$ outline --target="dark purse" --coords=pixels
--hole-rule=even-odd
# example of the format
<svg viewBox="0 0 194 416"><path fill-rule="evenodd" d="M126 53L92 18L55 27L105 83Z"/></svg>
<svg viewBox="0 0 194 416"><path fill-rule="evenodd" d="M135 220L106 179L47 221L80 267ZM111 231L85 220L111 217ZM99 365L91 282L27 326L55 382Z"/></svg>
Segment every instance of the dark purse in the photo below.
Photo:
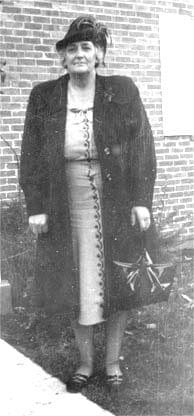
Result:
<svg viewBox="0 0 194 416"><path fill-rule="evenodd" d="M118 293L117 303L122 304L123 310L129 310L135 308L168 300L173 283L175 274L176 266L170 263L158 264L153 263L147 251L144 247L142 253L135 263L131 263L116 261L112 261L116 266L115 271L117 278L117 295Z"/></svg>

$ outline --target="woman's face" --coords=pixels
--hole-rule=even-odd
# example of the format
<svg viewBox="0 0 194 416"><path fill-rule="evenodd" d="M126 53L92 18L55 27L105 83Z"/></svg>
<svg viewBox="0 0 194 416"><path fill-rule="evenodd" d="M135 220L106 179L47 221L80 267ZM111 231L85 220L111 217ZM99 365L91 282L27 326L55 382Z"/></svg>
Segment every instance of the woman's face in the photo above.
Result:
<svg viewBox="0 0 194 416"><path fill-rule="evenodd" d="M92 42L90 41L81 41L79 42L75 42L71 43L66 47L65 52L65 64L69 73L72 74L77 73L81 74L82 73L92 72L94 70L96 62L96 48Z"/></svg>

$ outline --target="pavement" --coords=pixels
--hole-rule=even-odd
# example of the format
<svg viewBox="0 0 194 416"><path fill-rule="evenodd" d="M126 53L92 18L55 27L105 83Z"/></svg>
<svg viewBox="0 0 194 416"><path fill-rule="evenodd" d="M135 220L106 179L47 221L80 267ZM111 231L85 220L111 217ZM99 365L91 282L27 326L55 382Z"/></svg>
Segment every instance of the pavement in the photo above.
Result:
<svg viewBox="0 0 194 416"><path fill-rule="evenodd" d="M0 339L0 370L1 374L0 381L0 390L1 394L0 405L0 410L1 416L60 416L64 415L71 416L83 415L102 416L111 416L113 414L103 409L94 403L90 401L80 393L71 394L66 391L66 386L60 381L46 372L38 365L33 362L4 341Z"/></svg>

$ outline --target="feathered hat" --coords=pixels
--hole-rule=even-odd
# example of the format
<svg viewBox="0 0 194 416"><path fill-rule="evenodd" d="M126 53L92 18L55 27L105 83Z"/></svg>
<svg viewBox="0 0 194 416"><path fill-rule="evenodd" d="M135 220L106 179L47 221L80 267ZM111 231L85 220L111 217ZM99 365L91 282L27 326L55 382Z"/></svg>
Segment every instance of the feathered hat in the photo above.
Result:
<svg viewBox="0 0 194 416"><path fill-rule="evenodd" d="M67 45L73 42L87 41L91 41L95 45L99 46L103 51L105 55L107 47L107 42L109 35L106 27L102 24L97 22L95 18L91 16L85 15L86 16L81 16L74 20L69 27L69 28L63 39L59 40L56 44L56 50L59 52L67 47Z"/></svg>

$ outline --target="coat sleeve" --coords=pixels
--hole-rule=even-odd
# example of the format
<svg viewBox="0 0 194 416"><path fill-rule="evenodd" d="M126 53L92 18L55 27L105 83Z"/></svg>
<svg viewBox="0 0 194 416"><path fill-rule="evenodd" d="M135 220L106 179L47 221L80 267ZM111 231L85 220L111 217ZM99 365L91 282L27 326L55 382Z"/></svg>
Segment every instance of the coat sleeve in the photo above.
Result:
<svg viewBox="0 0 194 416"><path fill-rule="evenodd" d="M156 177L156 161L154 140L150 124L143 104L139 94L138 88L133 83L133 93L130 105L130 117L129 121L130 125L130 133L128 139L127 165L128 165L127 173L130 198L131 202L131 206L144 206L151 210L153 197L155 179Z"/></svg>
<svg viewBox="0 0 194 416"><path fill-rule="evenodd" d="M47 203L49 182L48 179L48 169L44 155L42 139L43 127L44 104L37 87L35 87L32 91L29 98L26 114L21 150L20 173L20 184L24 192L27 208L27 212L29 216L43 213L47 213Z"/></svg>

